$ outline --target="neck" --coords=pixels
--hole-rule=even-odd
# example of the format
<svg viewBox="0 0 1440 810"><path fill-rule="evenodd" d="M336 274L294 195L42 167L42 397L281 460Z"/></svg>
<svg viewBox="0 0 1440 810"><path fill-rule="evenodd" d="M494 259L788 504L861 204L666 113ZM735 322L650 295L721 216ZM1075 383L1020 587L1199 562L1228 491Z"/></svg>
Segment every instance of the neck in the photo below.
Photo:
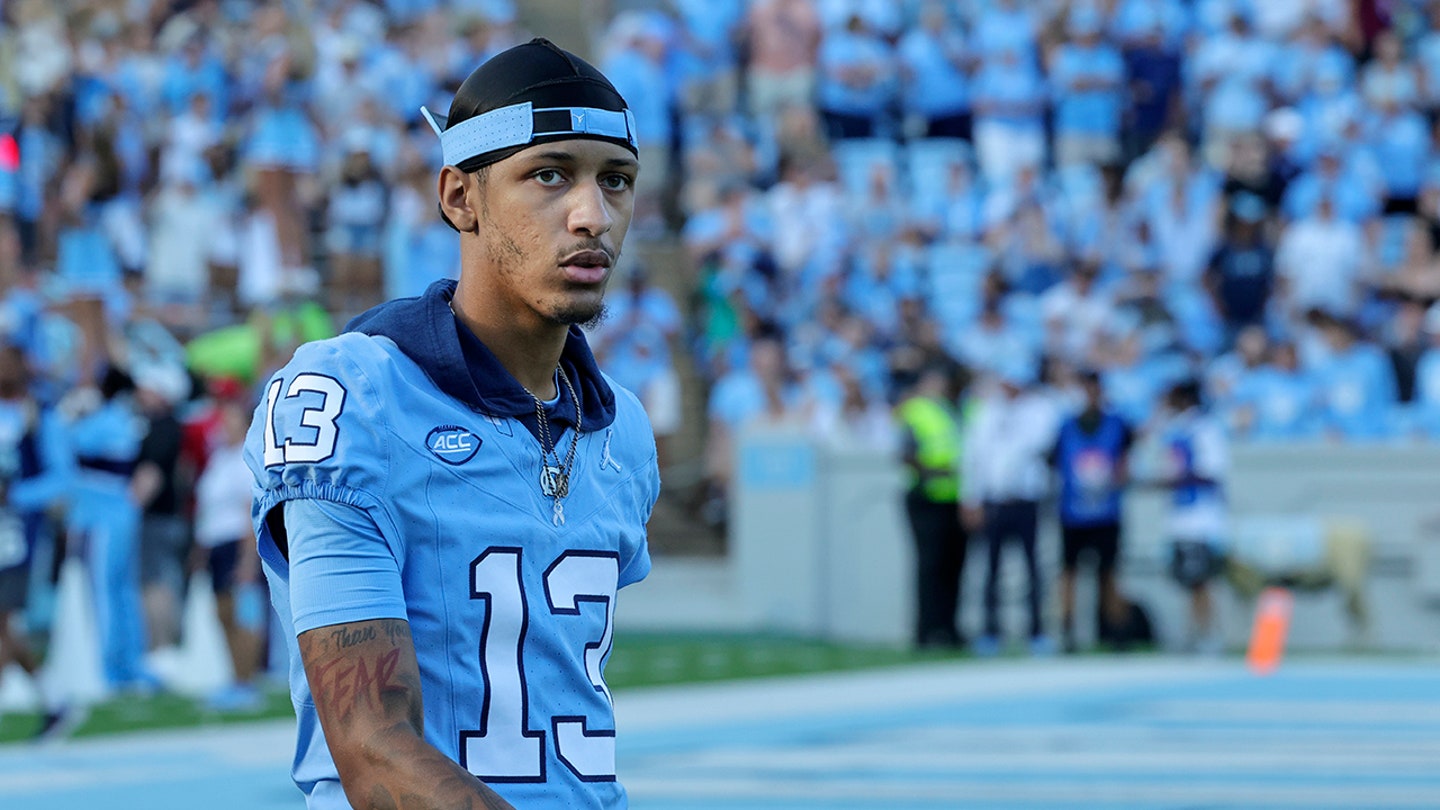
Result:
<svg viewBox="0 0 1440 810"><path fill-rule="evenodd" d="M468 297L462 281L450 304L456 316L495 356L501 364L524 388L542 400L550 400L559 394L554 373L565 345L569 329L565 324L528 322Z"/></svg>

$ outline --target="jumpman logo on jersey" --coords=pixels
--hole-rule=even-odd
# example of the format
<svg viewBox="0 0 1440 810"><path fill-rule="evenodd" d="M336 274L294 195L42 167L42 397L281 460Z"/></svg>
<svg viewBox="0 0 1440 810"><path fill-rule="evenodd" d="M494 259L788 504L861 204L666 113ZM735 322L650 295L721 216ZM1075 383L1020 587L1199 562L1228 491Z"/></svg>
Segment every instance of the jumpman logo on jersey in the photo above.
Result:
<svg viewBox="0 0 1440 810"><path fill-rule="evenodd" d="M614 432L614 428L607 428L600 463L600 469L605 469L610 466L618 473L623 472L623 469L619 462L614 459L611 454L611 439Z"/></svg>

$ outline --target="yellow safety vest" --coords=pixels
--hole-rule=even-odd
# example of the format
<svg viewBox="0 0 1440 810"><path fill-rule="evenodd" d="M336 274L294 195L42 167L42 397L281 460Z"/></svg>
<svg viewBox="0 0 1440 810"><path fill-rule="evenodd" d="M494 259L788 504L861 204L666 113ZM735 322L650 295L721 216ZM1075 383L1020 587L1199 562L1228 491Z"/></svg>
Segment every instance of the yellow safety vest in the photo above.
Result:
<svg viewBox="0 0 1440 810"><path fill-rule="evenodd" d="M910 470L912 488L921 484L923 494L929 501L954 503L959 497L959 483L958 467L961 451L961 424L959 415L951 408L940 402L924 397L913 397L899 407L899 417L915 438L917 464L929 472L922 484L915 470Z"/></svg>

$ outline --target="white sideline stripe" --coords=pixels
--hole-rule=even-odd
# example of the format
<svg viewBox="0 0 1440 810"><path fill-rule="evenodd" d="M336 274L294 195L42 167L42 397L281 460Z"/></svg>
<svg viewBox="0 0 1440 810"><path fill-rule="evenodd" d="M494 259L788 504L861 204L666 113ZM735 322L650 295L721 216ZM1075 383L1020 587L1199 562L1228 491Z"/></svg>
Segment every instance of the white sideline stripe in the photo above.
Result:
<svg viewBox="0 0 1440 810"><path fill-rule="evenodd" d="M948 662L907 667L696 685L655 687L620 691L615 696L617 723L626 732L717 722L729 723L834 714L839 706L848 714L1042 693L1064 693L1156 683L1179 684L1212 680L1217 676L1244 674L1243 663L1172 658L1118 661L1102 659L1076 660L1058 659L1047 661Z"/></svg>
<svg viewBox="0 0 1440 810"><path fill-rule="evenodd" d="M1043 744L1054 741L1054 737L1037 737L1032 750L980 753L959 742L954 750L936 750L931 746L948 742L931 740L904 750L893 743L836 747L728 749L724 751L667 757L667 761L684 765L686 769L737 770L778 776L785 770L810 773L817 771L921 774L932 771L954 776L991 774L1027 770L1061 773L1081 772L1103 778L1149 774L1277 774L1325 776L1363 770L1368 776L1437 775L1440 744L1354 756L1342 747L1346 741L1336 738L1325 752L1256 751L1232 739L1229 746L1201 752L1178 748L1155 755L1139 747L1090 752L1062 752ZM1105 770L1109 777L1096 775Z"/></svg>
<svg viewBox="0 0 1440 810"><path fill-rule="evenodd" d="M1227 807L1260 808L1267 806L1321 808L1423 808L1435 810L1435 789L1427 787L1275 785L1256 781L1233 780L1231 784L1123 784L1087 779L1033 783L1020 776L1011 782L975 782L959 780L911 782L900 780L871 781L850 779L766 780L730 777L709 779L686 777L626 779L626 787L637 802L643 796L645 806L652 807L665 800L724 799L802 799L817 802L827 799L846 802L848 806L861 799L874 799L877 807L893 806L896 801L994 802L1009 807L1018 802L1046 803L1052 807L1062 807L1079 800L1088 808L1118 802L1197 807L1222 803Z"/></svg>
<svg viewBox="0 0 1440 810"><path fill-rule="evenodd" d="M1167 721L1259 723L1294 722L1298 719L1307 724L1337 724L1405 726L1419 725L1434 726L1440 723L1440 695L1436 701L1350 701L1342 703L1331 701L1172 701L1137 704L1148 718Z"/></svg>

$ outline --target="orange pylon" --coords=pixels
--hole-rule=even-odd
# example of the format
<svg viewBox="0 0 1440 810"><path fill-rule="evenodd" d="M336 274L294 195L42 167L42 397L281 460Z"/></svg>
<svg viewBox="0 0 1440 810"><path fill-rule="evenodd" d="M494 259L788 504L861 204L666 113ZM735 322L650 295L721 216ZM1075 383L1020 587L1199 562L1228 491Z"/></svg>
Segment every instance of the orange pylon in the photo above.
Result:
<svg viewBox="0 0 1440 810"><path fill-rule="evenodd" d="M1293 595L1287 588L1274 586L1267 588L1260 594L1247 654L1247 663L1252 671L1260 675L1269 675L1277 669L1282 659L1293 606Z"/></svg>

